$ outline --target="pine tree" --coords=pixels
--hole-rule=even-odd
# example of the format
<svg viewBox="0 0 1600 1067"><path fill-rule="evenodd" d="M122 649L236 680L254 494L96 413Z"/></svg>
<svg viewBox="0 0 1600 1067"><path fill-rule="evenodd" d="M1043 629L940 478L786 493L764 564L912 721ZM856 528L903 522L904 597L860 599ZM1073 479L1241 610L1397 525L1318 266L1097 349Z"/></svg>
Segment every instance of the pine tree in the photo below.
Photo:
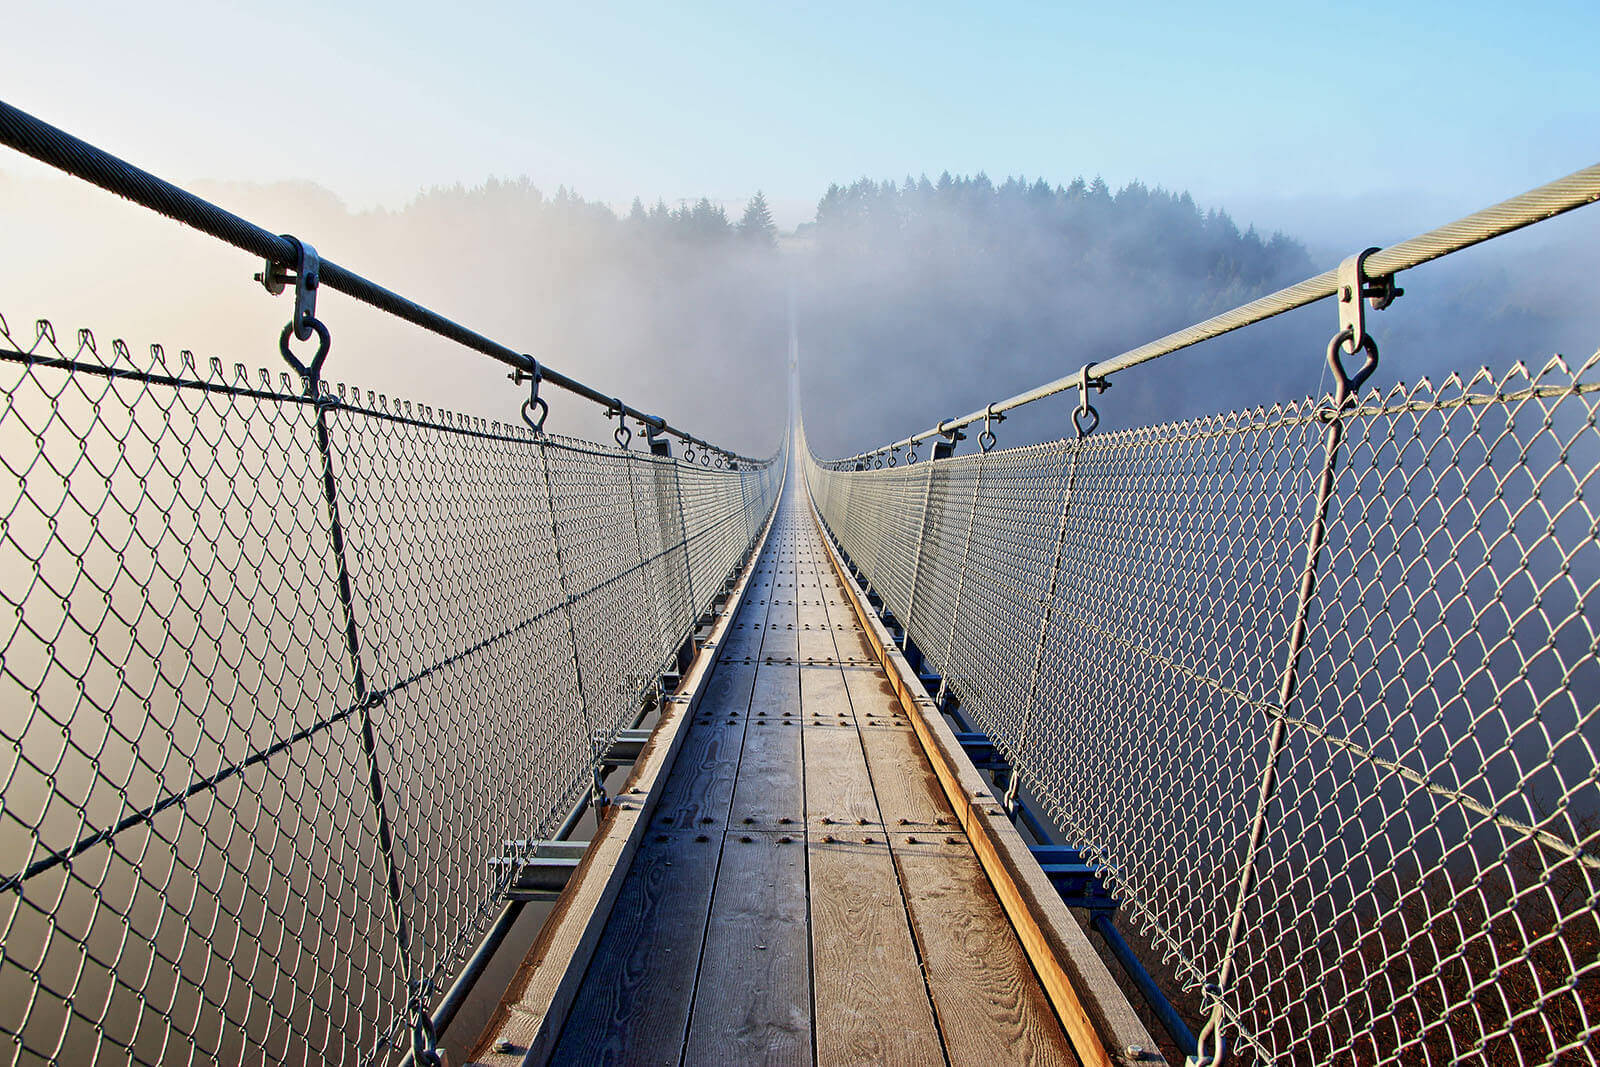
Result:
<svg viewBox="0 0 1600 1067"><path fill-rule="evenodd" d="M777 230L763 194L759 189L748 203L738 227L741 237L751 243L770 248L776 246Z"/></svg>

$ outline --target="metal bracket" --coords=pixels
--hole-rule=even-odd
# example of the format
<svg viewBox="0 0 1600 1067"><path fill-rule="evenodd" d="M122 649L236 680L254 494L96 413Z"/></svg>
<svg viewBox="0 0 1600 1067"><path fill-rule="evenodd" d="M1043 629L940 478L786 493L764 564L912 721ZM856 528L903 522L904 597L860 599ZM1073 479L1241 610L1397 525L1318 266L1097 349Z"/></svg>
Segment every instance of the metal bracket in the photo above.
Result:
<svg viewBox="0 0 1600 1067"><path fill-rule="evenodd" d="M993 403L986 407L984 418L983 429L979 435L979 443L981 451L986 452L990 451L996 442L996 437L992 429L992 424L1005 421L1005 414L993 411Z"/></svg>
<svg viewBox="0 0 1600 1067"><path fill-rule="evenodd" d="M1113 386L1107 378L1091 376L1090 371L1092 364L1085 364L1081 369L1078 383L1079 393L1079 410L1087 410L1091 407L1088 396L1090 390L1101 394Z"/></svg>
<svg viewBox="0 0 1600 1067"><path fill-rule="evenodd" d="M262 284L268 293L275 296L281 294L290 282L295 285L295 305L290 325L295 338L304 341L311 337L314 329L316 294L320 284L320 260L313 246L290 235L281 235L296 248L296 262L293 274L271 260L266 260L264 270L254 275L254 279Z"/></svg>
<svg viewBox="0 0 1600 1067"><path fill-rule="evenodd" d="M1367 275L1364 264L1367 258L1381 249L1370 247L1360 253L1342 260L1337 272L1337 292L1340 333L1350 330L1349 351L1353 353L1361 349L1366 339L1365 318L1367 303L1374 310L1384 310L1405 291L1395 285L1393 274L1374 277Z"/></svg>
<svg viewBox="0 0 1600 1067"><path fill-rule="evenodd" d="M507 868L513 873L512 881L505 891L506 900L554 900L560 893L581 861L589 841L553 840L531 841L509 840L504 843L502 855L488 859L492 877L498 880Z"/></svg>
<svg viewBox="0 0 1600 1067"><path fill-rule="evenodd" d="M1072 414L1072 419L1077 435L1081 438L1090 434L1098 427L1100 419L1098 411L1089 401L1089 392L1102 393L1111 387L1112 383L1104 377L1093 377L1090 373L1091 364L1086 363L1080 370L1079 381L1079 402Z"/></svg>
<svg viewBox="0 0 1600 1067"><path fill-rule="evenodd" d="M542 381L542 369L536 358L527 355L531 368L516 368L508 377L515 384L530 382L530 397L522 404L522 417L527 424L535 433L543 433L544 424L549 412L549 403L540 396L540 385Z"/></svg>

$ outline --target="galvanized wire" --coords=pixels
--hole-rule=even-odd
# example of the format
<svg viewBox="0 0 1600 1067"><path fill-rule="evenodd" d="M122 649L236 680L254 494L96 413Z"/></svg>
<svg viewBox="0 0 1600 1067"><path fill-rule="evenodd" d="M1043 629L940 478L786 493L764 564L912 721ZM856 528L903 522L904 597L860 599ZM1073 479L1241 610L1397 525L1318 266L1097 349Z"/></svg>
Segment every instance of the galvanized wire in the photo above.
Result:
<svg viewBox="0 0 1600 1067"><path fill-rule="evenodd" d="M106 353L87 332L62 345L47 322L22 336L0 324L0 588L6 619L0 629L0 1031L9 1041L8 1063L386 1062L410 1049L411 997L434 1002L498 913L511 868L495 863L508 841L547 838L590 787L596 754L635 719L773 507L780 470L771 462L727 469L528 431L340 385L309 398L290 376L113 345Z"/></svg>
<svg viewBox="0 0 1600 1067"><path fill-rule="evenodd" d="M1335 417L1329 399L859 473L806 463L811 492L827 525L976 726L990 735L1067 838L1094 857L1191 1005L1211 1008L1203 987L1228 976L1215 998L1232 1058L1325 1063L1596 1063L1600 1039L1600 561L1600 353L1573 370L1563 361L1369 392ZM1315 588L1289 705L1279 702L1323 469L1328 418L1343 422ZM1274 726L1286 731L1258 851L1248 850ZM1242 884L1242 930L1225 973L1222 960Z"/></svg>

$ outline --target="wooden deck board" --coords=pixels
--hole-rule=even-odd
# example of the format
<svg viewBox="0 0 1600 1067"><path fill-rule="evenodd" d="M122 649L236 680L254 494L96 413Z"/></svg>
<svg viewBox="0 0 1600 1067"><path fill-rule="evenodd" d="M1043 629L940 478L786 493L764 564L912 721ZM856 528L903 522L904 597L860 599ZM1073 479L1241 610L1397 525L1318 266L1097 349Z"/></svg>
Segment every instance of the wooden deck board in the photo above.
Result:
<svg viewBox="0 0 1600 1067"><path fill-rule="evenodd" d="M813 833L808 847L812 909L812 937L814 961L817 1063L834 1065L881 1064L915 1067L943 1062L942 1046L889 849L883 835L841 832L832 836Z"/></svg>
<svg viewBox="0 0 1600 1067"><path fill-rule="evenodd" d="M637 853L551 1059L552 1063L618 1064L675 1064L679 1062L708 913L721 836L684 831L668 834L652 833Z"/></svg>
<svg viewBox="0 0 1600 1067"><path fill-rule="evenodd" d="M883 675L810 519L802 490L788 492L739 611L724 635L710 689L688 730L646 838L629 872L551 1063L868 1064L1075 1063L1066 1036L892 686Z"/></svg>
<svg viewBox="0 0 1600 1067"><path fill-rule="evenodd" d="M793 667L764 665L758 670L734 794L729 826L733 828L781 829L804 824L804 804L798 670Z"/></svg>
<svg viewBox="0 0 1600 1067"><path fill-rule="evenodd" d="M811 971L807 931L806 845L802 836L787 833L734 831L725 835L684 1059L687 1064L726 1064L739 1067L750 1064L808 1065L812 1062Z"/></svg>
<svg viewBox="0 0 1600 1067"><path fill-rule="evenodd" d="M886 827L892 830L899 828L929 828L952 829L956 827L955 813L928 763L912 730L904 729L863 729L861 735L867 767L871 776L880 813Z"/></svg>
<svg viewBox="0 0 1600 1067"><path fill-rule="evenodd" d="M895 834L892 849L922 957L951 1067L1000 1063L1073 1064L1078 1062L970 846L958 835Z"/></svg>
<svg viewBox="0 0 1600 1067"><path fill-rule="evenodd" d="M876 826L882 823L878 805L862 748L861 737L853 723L848 725L806 726L804 739L806 749L805 778L806 817L812 830L829 825L844 826Z"/></svg>

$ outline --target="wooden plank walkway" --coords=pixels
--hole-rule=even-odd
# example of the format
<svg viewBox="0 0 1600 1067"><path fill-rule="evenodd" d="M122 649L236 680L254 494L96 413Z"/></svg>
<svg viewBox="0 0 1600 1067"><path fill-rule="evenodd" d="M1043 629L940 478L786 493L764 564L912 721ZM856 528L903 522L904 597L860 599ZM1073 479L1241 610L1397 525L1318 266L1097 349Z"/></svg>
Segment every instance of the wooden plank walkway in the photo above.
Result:
<svg viewBox="0 0 1600 1067"><path fill-rule="evenodd" d="M553 1064L915 1064L1076 1063L1070 1044L890 684L874 658L819 539L797 472L793 470L777 517L698 706L550 1058Z"/></svg>

